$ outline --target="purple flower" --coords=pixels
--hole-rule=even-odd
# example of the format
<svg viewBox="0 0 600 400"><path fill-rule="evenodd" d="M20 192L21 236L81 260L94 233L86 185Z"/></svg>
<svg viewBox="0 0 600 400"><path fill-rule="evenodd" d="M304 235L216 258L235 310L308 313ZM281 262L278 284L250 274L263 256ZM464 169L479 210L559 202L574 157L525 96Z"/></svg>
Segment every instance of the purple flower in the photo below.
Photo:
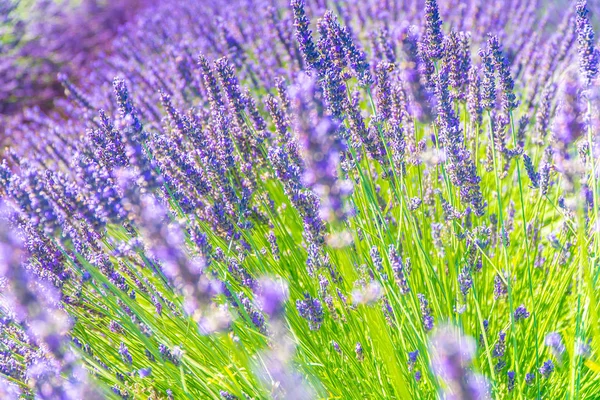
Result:
<svg viewBox="0 0 600 400"><path fill-rule="evenodd" d="M495 67L492 50L488 48L486 49L480 49L479 54L482 59L483 77L481 81L481 105L484 110L490 110L494 108L496 103Z"/></svg>
<svg viewBox="0 0 600 400"><path fill-rule="evenodd" d="M126 343L121 342L119 348L119 354L120 354L123 361L128 364L131 364L133 360L131 355L129 352L128 347L124 344Z"/></svg>
<svg viewBox="0 0 600 400"><path fill-rule="evenodd" d="M364 359L364 355L362 346L359 341L358 343L357 341L355 348L356 357L358 361L363 361Z"/></svg>
<svg viewBox="0 0 600 400"><path fill-rule="evenodd" d="M445 147L448 158L448 163L447 167L452 183L460 188L460 192L461 198L470 203L477 216L482 216L485 211L486 204L483 199L480 187L481 178L477 174L477 170L469 152L464 144L463 134L459 119L456 115L450 94L450 88L448 78L449 68L447 64L443 64L438 76L436 89L438 100L438 123L440 126L440 140Z"/></svg>
<svg viewBox="0 0 600 400"><path fill-rule="evenodd" d="M415 371L414 377L416 382L419 383L421 381L422 375L421 371Z"/></svg>
<svg viewBox="0 0 600 400"><path fill-rule="evenodd" d="M423 326L426 331L431 331L434 326L434 319L431 314L431 310L428 302L424 294L417 294L419 300L422 318Z"/></svg>
<svg viewBox="0 0 600 400"><path fill-rule="evenodd" d="M334 349L337 353L341 354L341 350L339 345L336 341L332 341L332 345Z"/></svg>
<svg viewBox="0 0 600 400"><path fill-rule="evenodd" d="M509 112L516 108L518 104L514 91L514 82L511 76L510 69L508 62L504 56L502 48L497 37L493 35L488 35L488 47L492 57L496 71L498 72L500 85L502 90L501 93L501 100L503 108L505 111ZM483 61L485 62L489 62L489 58Z"/></svg>
<svg viewBox="0 0 600 400"><path fill-rule="evenodd" d="M237 294L239 301L242 306L243 310L239 309L240 314L244 317L248 317L252 323L261 333L266 334L267 332L267 326L264 315L258 309L246 295L245 293L241 292Z"/></svg>
<svg viewBox="0 0 600 400"><path fill-rule="evenodd" d="M408 271L406 271L402 258L398 253L394 245L390 245L388 251L388 255L393 273L401 294L406 294L410 292L410 288L407 279Z"/></svg>
<svg viewBox="0 0 600 400"><path fill-rule="evenodd" d="M163 344L159 344L158 350L164 360L169 361L175 365L179 365L180 361L181 354L181 350L177 347L176 347L172 350L167 347L167 346Z"/></svg>
<svg viewBox="0 0 600 400"><path fill-rule="evenodd" d="M238 398L238 397L226 391L222 390L219 393L222 399L225 400L237 400Z"/></svg>
<svg viewBox="0 0 600 400"><path fill-rule="evenodd" d="M496 274L494 278L494 299L498 299L507 295L508 292L507 287L502 278L499 274Z"/></svg>
<svg viewBox="0 0 600 400"><path fill-rule="evenodd" d="M539 369L540 374L545 378L548 379L553 371L554 371L554 365L552 361L547 359Z"/></svg>
<svg viewBox="0 0 600 400"><path fill-rule="evenodd" d="M301 150L304 167L302 182L306 187L314 190L319 196L321 200L320 214L326 220L330 221L337 217L344 217L344 198L351 193L352 184L348 181L338 178L338 171L342 156L346 146L339 133L340 127L339 123L323 113L323 107L313 100L318 89L314 80L302 73L298 78L297 82L290 90L289 94L292 101L295 118L294 127L301 146Z"/></svg>
<svg viewBox="0 0 600 400"><path fill-rule="evenodd" d="M594 31L588 15L587 0L578 0L576 4L576 29L578 46L580 73L586 86L590 86L595 79L598 73L599 53L595 46Z"/></svg>
<svg viewBox="0 0 600 400"><path fill-rule="evenodd" d="M152 371L152 368L148 367L149 368L143 368L138 371L139 376L142 378L146 378L150 376Z"/></svg>
<svg viewBox="0 0 600 400"><path fill-rule="evenodd" d="M433 94L435 88L431 79L431 71L433 64L429 58L423 53L419 47L419 40L417 28L411 25L403 34L402 39L402 46L407 57L409 65L401 71L403 80L405 83L403 88L413 96L410 102L406 101L405 106L408 114L417 118L421 121L429 121L433 113L432 109L435 101Z"/></svg>
<svg viewBox="0 0 600 400"><path fill-rule="evenodd" d="M379 62L375 68L376 73L377 93L377 108L378 114L381 119L389 119L392 115L392 92L390 74L394 69L394 64L386 62Z"/></svg>
<svg viewBox="0 0 600 400"><path fill-rule="evenodd" d="M538 188L539 186L539 181L540 177L538 172L536 171L531 159L527 154L523 153L523 160L526 171L529 178L531 182L531 186L534 188Z"/></svg>
<svg viewBox="0 0 600 400"><path fill-rule="evenodd" d="M528 318L530 314L527 310L524 305L520 305L515 309L514 314L514 318L515 322Z"/></svg>
<svg viewBox="0 0 600 400"><path fill-rule="evenodd" d="M418 350L414 350L414 351L408 353L408 365L409 371L412 371L413 370L416 363L419 352Z"/></svg>
<svg viewBox="0 0 600 400"><path fill-rule="evenodd" d="M492 353L493 357L498 358L503 357L505 352L506 346L505 340L506 338L506 334L504 331L500 331L499 334L498 341L496 344Z"/></svg>
<svg viewBox="0 0 600 400"><path fill-rule="evenodd" d="M555 357L560 361L561 358L566 349L561 336L559 332L549 332L546 336L544 341L545 345L550 347Z"/></svg>
<svg viewBox="0 0 600 400"><path fill-rule="evenodd" d="M515 372L511 370L512 371L507 371L507 377L508 381L507 385L507 389L510 393L513 389L514 391L515 381Z"/></svg>
<svg viewBox="0 0 600 400"><path fill-rule="evenodd" d="M247 269L242 266L236 259L230 258L227 263L228 267L228 270L233 278L241 285L250 289L254 290L258 287L257 282L254 277L251 276Z"/></svg>
<svg viewBox="0 0 600 400"><path fill-rule="evenodd" d="M452 399L485 399L489 394L489 389L488 384L484 378L471 372L469 368L472 360L475 355L475 343L471 338L461 336L455 328L449 327L441 327L433 337L430 346L430 351L432 355L433 369L436 374L446 383L442 397Z"/></svg>
<svg viewBox="0 0 600 400"><path fill-rule="evenodd" d="M245 108L240 85L234 69L226 57L222 57L215 61L215 69L222 84L222 87L230 104L234 111L235 117L240 129L245 130L246 128L245 122L243 116Z"/></svg>
<svg viewBox="0 0 600 400"><path fill-rule="evenodd" d="M470 34L461 32L462 33L451 32L447 38L444 45L445 49L445 59L449 66L449 83L453 89L453 97L460 99L464 99L467 86L469 82L469 75L471 71L470 36Z"/></svg>
<svg viewBox="0 0 600 400"><path fill-rule="evenodd" d="M272 318L280 316L284 311L284 304L288 297L288 288L285 282L269 278L262 278L259 282L259 292L257 296L258 301L263 311Z"/></svg>
<svg viewBox="0 0 600 400"><path fill-rule="evenodd" d="M433 60L438 60L443 57L444 49L444 44L443 33L441 29L442 25L442 21L440 17L437 1L435 0L425 0L425 30L423 39L425 46L427 56Z"/></svg>
<svg viewBox="0 0 600 400"><path fill-rule="evenodd" d="M578 338L576 342L575 349L576 354L582 357L588 358L591 354L591 348L590 344L591 340L589 340L586 342L579 338Z"/></svg>
<svg viewBox="0 0 600 400"><path fill-rule="evenodd" d="M213 69L208 60L205 56L201 54L198 59L198 63L201 69L201 73L203 77L205 87L206 87L208 96L210 101L213 108L218 109L222 108L224 105L221 94Z"/></svg>
<svg viewBox="0 0 600 400"><path fill-rule="evenodd" d="M309 27L310 22L306 15L305 8L305 0L291 0L291 5L294 16L294 24L296 31L296 35L300 50L307 65L314 70L318 70L320 67L320 55L316 47L312 37L312 32Z"/></svg>
<svg viewBox="0 0 600 400"><path fill-rule="evenodd" d="M540 100L540 105L539 105L535 115L535 128L534 128L536 137L535 138L536 141L542 143L548 132L548 128L550 124L551 113L552 109L552 99L554 98L556 90L556 85L552 84L547 86L542 93L542 96Z"/></svg>
<svg viewBox="0 0 600 400"><path fill-rule="evenodd" d="M372 75L371 77L369 64L366 59L366 55L355 43L348 28L341 26L332 12L329 11L325 13L324 22L326 24L328 33L331 37L332 42L338 44L342 48L344 57L346 58L350 67L354 72L360 85L366 87L370 86L373 82Z"/></svg>
<svg viewBox="0 0 600 400"><path fill-rule="evenodd" d="M540 191L544 196L547 195L551 182L550 178L550 174L552 165L552 160L553 150L551 147L547 147L544 152L541 164L539 168L539 181Z"/></svg>
<svg viewBox="0 0 600 400"><path fill-rule="evenodd" d="M323 321L323 309L320 300L316 298L311 297L308 293L305 293L305 300L296 300L296 306L301 317L307 320L309 325L310 330L319 330Z"/></svg>
<svg viewBox="0 0 600 400"><path fill-rule="evenodd" d="M568 76L560 86L558 92L558 102L555 119L552 128L553 138L557 141L556 146L558 150L562 150L567 149L569 145L585 134L586 130L586 126L584 121L585 117L584 107L580 93L580 85L573 76Z"/></svg>
<svg viewBox="0 0 600 400"><path fill-rule="evenodd" d="M376 245L372 246L370 250L370 254L371 260L376 271L377 271L383 275L384 275L384 272L383 261Z"/></svg>
<svg viewBox="0 0 600 400"><path fill-rule="evenodd" d="M470 269L468 267L464 267L458 276L459 288L463 296L466 296L472 287L473 285L473 280L472 278Z"/></svg>
<svg viewBox="0 0 600 400"><path fill-rule="evenodd" d="M472 123L478 126L482 126L483 110L481 88L481 79L480 79L477 67L471 65L468 75L467 104L468 109L471 122Z"/></svg>

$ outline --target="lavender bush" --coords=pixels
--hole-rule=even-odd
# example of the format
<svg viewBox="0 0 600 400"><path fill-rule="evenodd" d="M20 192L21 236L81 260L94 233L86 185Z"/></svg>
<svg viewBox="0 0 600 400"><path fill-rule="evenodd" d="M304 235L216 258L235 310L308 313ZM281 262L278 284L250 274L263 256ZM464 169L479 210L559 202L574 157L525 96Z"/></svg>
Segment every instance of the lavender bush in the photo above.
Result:
<svg viewBox="0 0 600 400"><path fill-rule="evenodd" d="M57 97L61 97L63 91L60 81L57 77L58 73L69 74L74 78L81 77L89 72L90 61L112 51L111 43L122 25L133 18L137 11L153 3L153 0L113 0L109 1L95 0L0 0L0 83L0 113L6 115L17 115L25 107L39 107L45 110L52 108ZM4 133L11 128L4 126L0 128L0 145L14 138ZM15 118L12 125L21 123L22 119Z"/></svg>
<svg viewBox="0 0 600 400"><path fill-rule="evenodd" d="M5 151L0 171L0 396L4 399L184 399L439 398L449 399L600 398L599 258L600 254L600 134L598 69L600 56L594 30L596 2L484 1L421 0L407 1L234 0L193 2L169 0L149 4L119 28L109 53L88 59L84 69L60 69L63 95L48 109L20 109L10 132L21 139Z"/></svg>

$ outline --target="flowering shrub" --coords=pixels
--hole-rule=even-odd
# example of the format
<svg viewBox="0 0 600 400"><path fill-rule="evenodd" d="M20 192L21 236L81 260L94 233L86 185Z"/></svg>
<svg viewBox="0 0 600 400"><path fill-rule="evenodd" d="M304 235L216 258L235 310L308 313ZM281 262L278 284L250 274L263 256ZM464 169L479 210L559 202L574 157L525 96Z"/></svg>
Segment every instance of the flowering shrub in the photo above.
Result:
<svg viewBox="0 0 600 400"><path fill-rule="evenodd" d="M26 121L13 129L24 141L6 152L0 168L0 291L0 393L2 398L78 399L415 398L479 399L490 398L599 398L600 394L598 282L600 246L600 130L597 76L599 56L589 6L582 0L561 8L562 22L542 16L537 2L420 0L411 2L279 1L180 2L169 0L150 5L120 29L110 54L93 61L86 75L67 70L58 77L67 99L57 99L52 111L25 110Z"/></svg>

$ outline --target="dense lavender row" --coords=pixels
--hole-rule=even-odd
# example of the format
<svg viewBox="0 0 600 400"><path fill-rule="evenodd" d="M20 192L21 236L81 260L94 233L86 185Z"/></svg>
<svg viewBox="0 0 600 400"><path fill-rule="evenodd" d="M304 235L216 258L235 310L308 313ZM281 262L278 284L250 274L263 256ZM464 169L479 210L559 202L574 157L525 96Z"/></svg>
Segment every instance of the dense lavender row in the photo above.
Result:
<svg viewBox="0 0 600 400"><path fill-rule="evenodd" d="M255 0L180 2L173 0L151 5L120 29L109 54L91 61L83 73L66 71L58 76L66 94L47 110L23 109L9 131L24 142L5 151L0 168L0 397L53 399L342 398L600 398L600 335L598 311L600 169L599 60L590 4L580 0L556 8L538 1L399 1Z"/></svg>
<svg viewBox="0 0 600 400"><path fill-rule="evenodd" d="M32 0L0 0L0 82L0 113L4 115L18 115L20 110L25 107L40 107L45 110L51 108L55 98L61 96L62 88L57 76L59 72L68 73L74 76L84 76L91 60L102 57L106 53L111 51L111 43L122 25L133 18L138 10L152 4L153 0L114 0L110 1L92 0L70 1ZM0 130L0 144L4 145L9 139L4 133L9 127L2 126ZM15 117L12 125L20 123L21 119Z"/></svg>

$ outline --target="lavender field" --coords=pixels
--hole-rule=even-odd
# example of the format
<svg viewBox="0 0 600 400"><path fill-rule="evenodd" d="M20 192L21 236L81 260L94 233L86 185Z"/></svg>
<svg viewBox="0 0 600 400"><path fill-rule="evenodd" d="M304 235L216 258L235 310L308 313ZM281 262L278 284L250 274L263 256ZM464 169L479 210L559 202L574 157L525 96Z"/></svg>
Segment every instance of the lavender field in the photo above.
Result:
<svg viewBox="0 0 600 400"><path fill-rule="evenodd" d="M199 399L600 399L600 116L599 43L593 28L600 26L600 2L592 0L153 0L0 0L0 383L0 399L142 399L146 400Z"/></svg>

